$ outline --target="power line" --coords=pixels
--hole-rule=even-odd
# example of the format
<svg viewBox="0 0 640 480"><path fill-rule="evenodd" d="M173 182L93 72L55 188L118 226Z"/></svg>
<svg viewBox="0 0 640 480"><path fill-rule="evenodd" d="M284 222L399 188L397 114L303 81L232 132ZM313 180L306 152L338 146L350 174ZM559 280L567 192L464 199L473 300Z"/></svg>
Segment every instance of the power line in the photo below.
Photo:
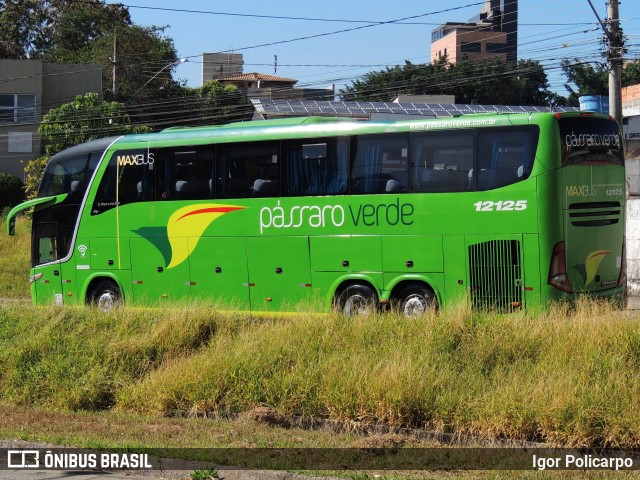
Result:
<svg viewBox="0 0 640 480"><path fill-rule="evenodd" d="M360 20L340 18L341 19L331 18L319 18L294 16L272 15L249 14L233 12L224 12L201 10L182 9L178 8L158 7L143 6L130 4L123 4L123 6L128 8L158 11L164 11L178 13L203 14L219 16L224 16L281 20L304 21L316 22L337 23L381 24L385 21L371 20ZM420 22L398 21L396 23L404 25L440 25L440 22ZM547 22L543 23L523 23L520 25L529 26L553 26L568 25L565 23L560 23ZM455 8L453 9L460 9L475 6L483 5L484 1ZM569 25L588 25L593 22L582 22L580 23L574 23Z"/></svg>

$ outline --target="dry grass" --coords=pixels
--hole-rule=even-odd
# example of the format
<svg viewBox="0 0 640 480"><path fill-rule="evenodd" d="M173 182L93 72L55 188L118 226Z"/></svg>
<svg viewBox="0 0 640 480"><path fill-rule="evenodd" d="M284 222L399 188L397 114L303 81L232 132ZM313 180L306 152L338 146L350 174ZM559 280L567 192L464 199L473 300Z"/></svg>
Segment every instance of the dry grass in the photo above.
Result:
<svg viewBox="0 0 640 480"><path fill-rule="evenodd" d="M0 226L2 230L0 234L0 270L2 278L0 282L0 298L28 298L30 294L28 277L30 266L30 232L31 224L30 219L20 215L17 219L15 236L8 236L6 233L6 225L4 218L0 218Z"/></svg>
<svg viewBox="0 0 640 480"><path fill-rule="evenodd" d="M216 314L205 308L123 310L104 316L90 309L0 307L0 400L16 405L38 405L69 410L115 410L153 416L235 415L263 406L291 416L316 417L346 422L367 422L466 434L491 439L509 438L549 442L553 445L636 448L640 445L640 324L634 319L596 303L579 303L573 311L561 305L544 313L507 315L479 314L460 308L412 321L390 314L350 320L335 315L258 318L234 313Z"/></svg>

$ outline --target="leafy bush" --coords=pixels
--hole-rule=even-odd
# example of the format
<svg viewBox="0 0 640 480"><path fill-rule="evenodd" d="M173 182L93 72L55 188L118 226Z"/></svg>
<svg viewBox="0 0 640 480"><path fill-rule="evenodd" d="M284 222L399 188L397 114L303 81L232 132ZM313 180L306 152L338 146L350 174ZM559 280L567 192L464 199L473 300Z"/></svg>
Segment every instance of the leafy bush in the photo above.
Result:
<svg viewBox="0 0 640 480"><path fill-rule="evenodd" d="M24 188L26 196L29 199L35 198L40 181L49 158L48 156L44 156L37 159L22 162L25 167L25 175L26 179Z"/></svg>
<svg viewBox="0 0 640 480"><path fill-rule="evenodd" d="M20 203L24 200L24 187L20 179L12 175L4 173L0 173L0 212L8 207L12 207Z"/></svg>

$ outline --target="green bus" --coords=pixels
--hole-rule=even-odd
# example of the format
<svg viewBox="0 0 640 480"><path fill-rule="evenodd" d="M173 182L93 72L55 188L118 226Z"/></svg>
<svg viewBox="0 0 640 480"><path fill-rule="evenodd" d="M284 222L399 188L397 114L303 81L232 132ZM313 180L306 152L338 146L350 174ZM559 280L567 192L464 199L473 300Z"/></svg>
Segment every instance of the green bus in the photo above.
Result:
<svg viewBox="0 0 640 480"><path fill-rule="evenodd" d="M156 133L106 138L75 146L50 158L36 197L11 210L6 225L13 234L16 213L33 207L31 289L33 304L96 304L104 310L119 304L154 305L172 302L207 302L247 311L296 311L306 304L325 311L335 307L349 316L392 305L409 317L466 299L474 307L510 311L583 295L622 299L625 291L625 176L620 127L608 116L579 113L487 114L393 122L366 122L347 119L315 117L246 122L210 127L172 128Z"/></svg>

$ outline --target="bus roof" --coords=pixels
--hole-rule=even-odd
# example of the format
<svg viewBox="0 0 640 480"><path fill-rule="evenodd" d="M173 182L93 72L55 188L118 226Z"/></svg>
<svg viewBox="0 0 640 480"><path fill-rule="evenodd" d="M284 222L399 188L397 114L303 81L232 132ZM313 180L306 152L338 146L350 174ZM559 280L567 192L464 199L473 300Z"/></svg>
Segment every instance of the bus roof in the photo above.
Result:
<svg viewBox="0 0 640 480"><path fill-rule="evenodd" d="M383 133L394 131L419 131L436 130L454 128L472 128L476 126L503 126L513 124L528 124L534 122L555 121L554 114L550 113L521 113L505 114L488 113L442 118L417 118L413 120L404 120L365 121L342 117L296 117L292 118L238 122L222 125L190 127L171 127L156 133L127 135L117 142L118 147L129 148L140 148L143 142L146 147L166 144L181 146L211 143L220 143L269 140L305 138L373 133Z"/></svg>
<svg viewBox="0 0 640 480"><path fill-rule="evenodd" d="M222 125L190 127L170 127L161 131L163 133L168 132L189 131L204 130L216 128L239 128L256 127L293 126L305 124L333 123L340 122L353 122L355 119L342 117L328 117L312 116L310 117L294 117L280 119L258 120L238 122L234 122Z"/></svg>
<svg viewBox="0 0 640 480"><path fill-rule="evenodd" d="M57 160L57 158L61 156L65 157L88 154L94 152L98 152L106 150L112 143L120 137L116 136L112 136L89 141L70 147L54 155L51 159L51 161Z"/></svg>

